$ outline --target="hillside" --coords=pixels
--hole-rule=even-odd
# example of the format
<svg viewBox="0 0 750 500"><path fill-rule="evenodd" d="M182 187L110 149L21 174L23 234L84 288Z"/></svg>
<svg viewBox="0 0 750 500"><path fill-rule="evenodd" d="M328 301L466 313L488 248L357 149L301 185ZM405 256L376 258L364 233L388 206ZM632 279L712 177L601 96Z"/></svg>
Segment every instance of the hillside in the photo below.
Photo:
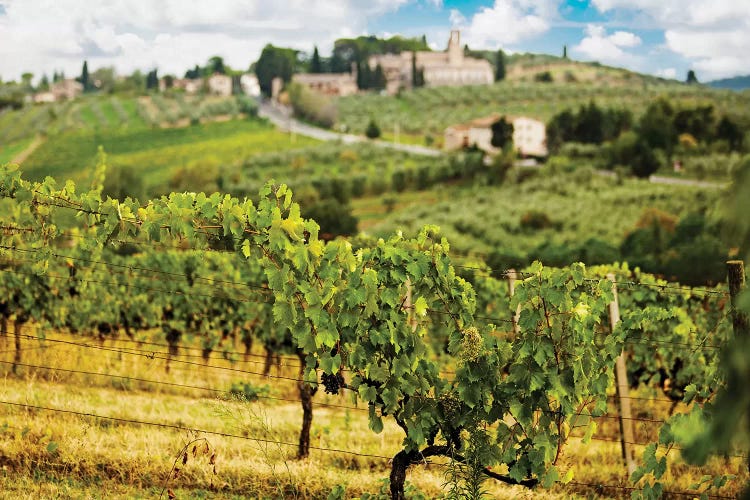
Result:
<svg viewBox="0 0 750 500"><path fill-rule="evenodd" d="M629 84L613 85L613 80L564 82L556 80L550 83L522 80L524 74L529 75L544 67L536 65L515 71L520 80L509 79L489 86L442 87L422 88L402 92L396 96L384 96L373 94L362 94L338 99L339 115L338 125L356 133L363 133L372 116L384 131L393 131L397 125L402 132L421 135L429 141L441 137L446 127L488 115L493 112L526 115L546 121L566 108L577 108L593 100L601 106L627 108L637 115L644 110L653 99L664 96L676 103L712 102L719 114L727 113L737 117L750 107L750 95L701 86L695 86L638 76ZM563 68L581 65L582 74L592 75L591 65L569 62L570 66L556 66L548 71L566 72ZM602 74L614 74L615 69L602 69Z"/></svg>
<svg viewBox="0 0 750 500"><path fill-rule="evenodd" d="M726 89L738 91L748 89L750 89L750 75L743 76L738 76L730 78L715 80L707 83L710 87L717 88Z"/></svg>

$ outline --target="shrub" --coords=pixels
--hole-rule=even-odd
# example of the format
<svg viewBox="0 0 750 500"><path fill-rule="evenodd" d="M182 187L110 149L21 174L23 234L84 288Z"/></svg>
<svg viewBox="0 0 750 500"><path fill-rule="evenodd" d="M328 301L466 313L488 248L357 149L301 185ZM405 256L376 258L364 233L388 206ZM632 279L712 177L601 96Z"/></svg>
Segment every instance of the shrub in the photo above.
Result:
<svg viewBox="0 0 750 500"><path fill-rule="evenodd" d="M351 208L348 203L344 204L333 198L323 200L308 207L303 210L304 217L312 219L316 221L320 227L320 233L321 239L330 240L338 236L344 236L356 234L358 221L351 213Z"/></svg>
<svg viewBox="0 0 750 500"><path fill-rule="evenodd" d="M270 386L268 385L256 386L251 383L241 382L233 383L229 391L229 395L235 398L239 398L249 402L257 401L260 397L267 396L270 392Z"/></svg>
<svg viewBox="0 0 750 500"><path fill-rule="evenodd" d="M532 210L522 215L520 219L520 227L527 229L534 229L536 230L549 228L554 226L554 224L546 213L540 211Z"/></svg>
<svg viewBox="0 0 750 500"><path fill-rule="evenodd" d="M534 81L539 82L549 83L554 81L552 74L548 71L543 71L545 72L540 72L535 74L534 77Z"/></svg>
<svg viewBox="0 0 750 500"><path fill-rule="evenodd" d="M371 119L365 131L365 135L370 139L375 139L381 137L381 131L379 127L373 119Z"/></svg>

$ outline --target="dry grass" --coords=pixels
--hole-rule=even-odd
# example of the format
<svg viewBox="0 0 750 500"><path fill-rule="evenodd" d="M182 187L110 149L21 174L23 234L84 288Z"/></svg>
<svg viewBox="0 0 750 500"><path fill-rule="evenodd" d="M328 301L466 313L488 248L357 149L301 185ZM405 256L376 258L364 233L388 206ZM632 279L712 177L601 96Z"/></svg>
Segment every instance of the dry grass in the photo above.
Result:
<svg viewBox="0 0 750 500"><path fill-rule="evenodd" d="M228 390L232 382L241 381L271 385L271 397L296 399L295 382L172 362L167 374L164 360L59 344L54 348L25 350L23 363L90 371L108 376L61 373L24 368L19 376L12 375L7 364L0 365L2 401L71 410L112 417L162 423L239 435L245 439L131 424L0 404L0 498L152 498L159 495L165 485L179 498L325 498L335 485L346 484L348 498L379 491L390 470L386 459L313 450L308 460L295 460L296 447L258 441L265 440L295 444L302 412L298 403L265 398L253 403L233 400L219 393L133 381L132 377ZM403 432L390 420L381 435L368 431L366 410L316 407L311 440L314 447L342 449L372 455L392 456L399 450ZM561 460L561 469L574 468L576 482L627 486L620 460L618 443L597 441L581 446L573 438ZM588 498L629 497L629 491L575 485L534 491L487 482L488 489L493 498L570 498L579 495ZM717 460L701 469L680 464L677 457L665 480L667 489L684 491L704 474L738 473L747 480L746 468L739 459ZM444 493L444 468L439 462L412 467L408 480L431 498ZM250 357L247 364L213 360L209 364L262 372L262 358ZM314 402L352 406L348 397L317 394ZM597 436L618 437L617 420L603 420ZM662 416L666 409L653 403L636 407L639 416ZM271 373L292 377L297 374L296 359L290 359ZM642 422L636 433L639 441L654 437L657 429ZM195 457L190 450L187 464L177 457L182 448L198 438ZM122 342L86 340L90 344L109 348L136 347ZM725 495L738 495L738 484L719 492ZM52 334L48 337L81 342L81 338ZM23 348L38 347L38 341L27 340ZM1 352L0 361L9 361L13 353ZM181 470L176 478L170 473L175 462ZM216 453L216 474L209 458ZM10 348L0 340L0 352ZM208 453L203 453L205 442L209 443ZM157 354L165 349L151 347Z"/></svg>

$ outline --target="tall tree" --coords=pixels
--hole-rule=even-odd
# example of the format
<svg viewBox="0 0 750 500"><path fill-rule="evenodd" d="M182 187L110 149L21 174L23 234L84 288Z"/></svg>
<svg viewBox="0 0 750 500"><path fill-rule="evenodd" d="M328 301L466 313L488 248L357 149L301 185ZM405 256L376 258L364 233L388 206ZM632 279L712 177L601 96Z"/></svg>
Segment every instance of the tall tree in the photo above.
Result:
<svg viewBox="0 0 750 500"><path fill-rule="evenodd" d="M372 71L369 66L369 65L366 61L358 64L357 79L357 85L359 89L366 90L372 88Z"/></svg>
<svg viewBox="0 0 750 500"><path fill-rule="evenodd" d="M21 75L22 81L22 86L25 92L32 92L33 90L33 86L32 82L33 78L33 73L27 72L26 72Z"/></svg>
<svg viewBox="0 0 750 500"><path fill-rule="evenodd" d="M259 84L263 93L270 96L272 90L271 83L274 78L279 77L286 83L290 82L296 66L297 52L295 49L276 47L268 43L264 48L258 60L255 65L255 72L258 78Z"/></svg>
<svg viewBox="0 0 750 500"><path fill-rule="evenodd" d="M83 62L82 72L80 78L80 83L82 84L84 92L87 92L92 88L89 79L89 73L88 68L87 61Z"/></svg>
<svg viewBox="0 0 750 500"><path fill-rule="evenodd" d="M209 74L219 73L220 74L227 74L227 68L226 68L222 57L218 56L212 56L208 61L207 67Z"/></svg>
<svg viewBox="0 0 750 500"><path fill-rule="evenodd" d="M40 83L38 87L39 90L45 91L49 90L49 80L46 74L43 74Z"/></svg>
<svg viewBox="0 0 750 500"><path fill-rule="evenodd" d="M513 141L514 125L503 116L491 125L492 136L491 139L491 145L497 148L504 149L507 145L512 147Z"/></svg>
<svg viewBox="0 0 750 500"><path fill-rule="evenodd" d="M411 65L412 77L412 85L414 88L423 87L425 82L424 81L424 73L423 68L417 67L417 62L416 51L412 51Z"/></svg>
<svg viewBox="0 0 750 500"><path fill-rule="evenodd" d="M158 90L159 86L158 75L158 69L154 69L148 73L146 77L146 90Z"/></svg>
<svg viewBox="0 0 750 500"><path fill-rule="evenodd" d="M670 157L673 147L677 144L678 134L674 125L674 110L670 102L664 98L660 98L649 105L646 111L641 117L638 124L638 134L643 141L651 148L656 148L663 149Z"/></svg>
<svg viewBox="0 0 750 500"><path fill-rule="evenodd" d="M567 59L567 45L564 45L563 48L563 53L562 55L563 59Z"/></svg>
<svg viewBox="0 0 750 500"><path fill-rule="evenodd" d="M723 116L716 128L716 135L717 139L726 140L731 150L740 150L743 144L744 136L743 129L727 116Z"/></svg>
<svg viewBox="0 0 750 500"><path fill-rule="evenodd" d="M505 55L502 49L497 51L495 65L495 81L501 81L505 79L506 73L506 66Z"/></svg>
<svg viewBox="0 0 750 500"><path fill-rule="evenodd" d="M376 90L382 90L386 88L386 78L382 67L379 63L375 69L372 75L371 87Z"/></svg>
<svg viewBox="0 0 750 500"><path fill-rule="evenodd" d="M687 74L686 83L691 84L695 84L699 83L695 73L693 69L689 70Z"/></svg>
<svg viewBox="0 0 750 500"><path fill-rule="evenodd" d="M324 73L323 67L317 46L314 46L314 51L311 59L310 66L310 73Z"/></svg>

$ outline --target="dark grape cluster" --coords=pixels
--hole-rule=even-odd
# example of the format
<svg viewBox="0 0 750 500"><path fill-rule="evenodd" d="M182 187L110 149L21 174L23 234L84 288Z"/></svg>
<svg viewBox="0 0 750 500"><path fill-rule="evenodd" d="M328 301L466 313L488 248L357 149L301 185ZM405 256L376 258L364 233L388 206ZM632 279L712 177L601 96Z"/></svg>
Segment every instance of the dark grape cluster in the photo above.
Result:
<svg viewBox="0 0 750 500"><path fill-rule="evenodd" d="M335 375L331 374L323 373L321 378L325 389L325 393L336 395L339 393L340 388L344 385L345 381L343 375L339 370Z"/></svg>

